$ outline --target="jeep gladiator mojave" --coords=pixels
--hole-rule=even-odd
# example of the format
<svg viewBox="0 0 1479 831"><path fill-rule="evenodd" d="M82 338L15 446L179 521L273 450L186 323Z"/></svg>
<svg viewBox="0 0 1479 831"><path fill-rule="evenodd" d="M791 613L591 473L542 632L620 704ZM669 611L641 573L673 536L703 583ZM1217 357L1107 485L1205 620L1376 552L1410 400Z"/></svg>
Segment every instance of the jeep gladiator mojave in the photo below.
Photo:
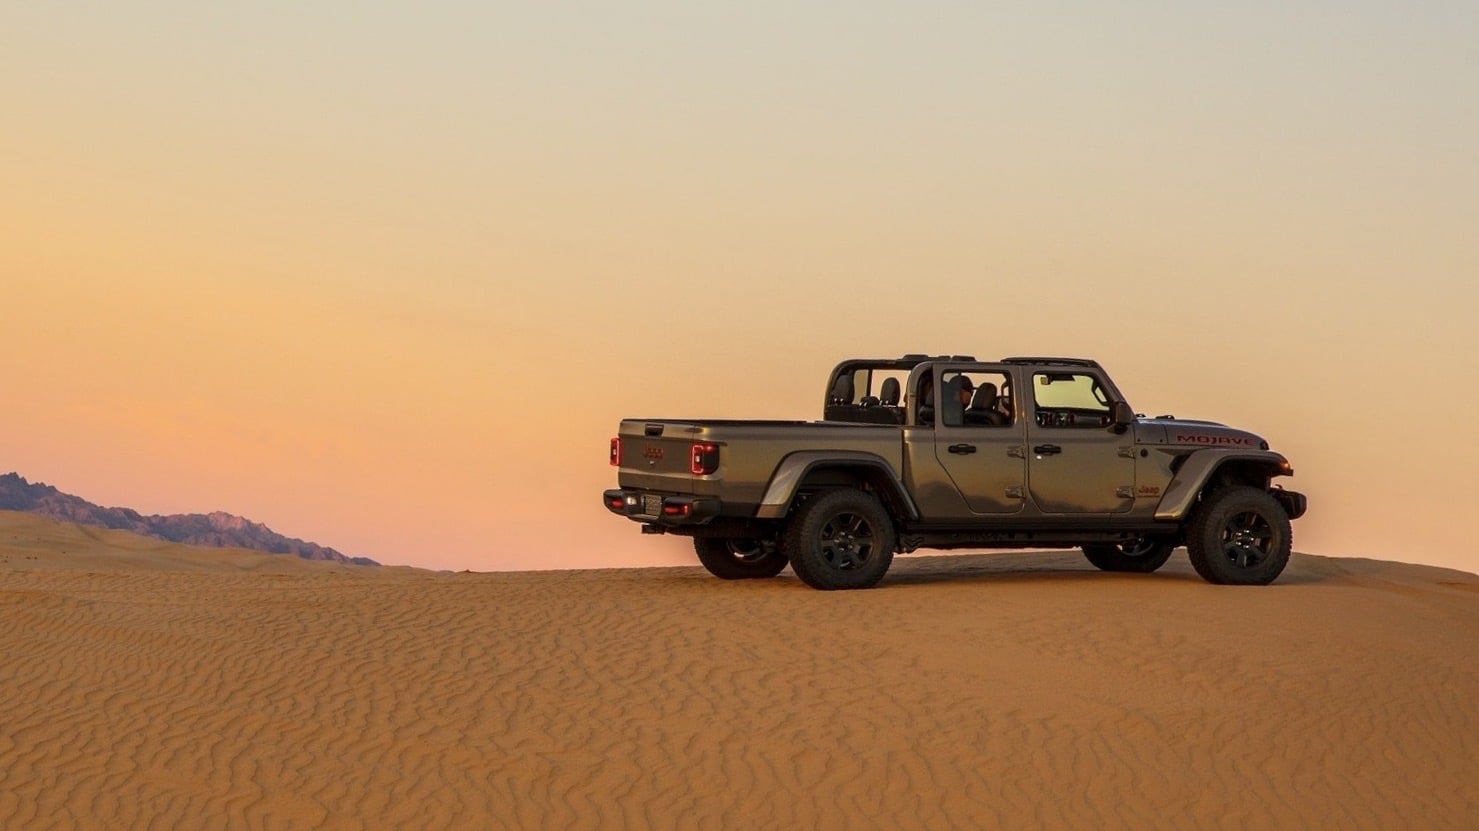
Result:
<svg viewBox="0 0 1479 831"><path fill-rule="evenodd" d="M882 580L896 552L935 549L1081 548L1090 563L1105 571L1152 572L1165 563L1176 546L1184 543L1197 573L1213 584L1268 584L1278 577L1291 554L1291 521L1305 513L1306 497L1270 483L1293 472L1287 459L1254 434L1210 422L1137 416L1102 368L1093 360L1029 357L982 363L968 356L907 355L899 359L847 360L835 367L827 384L822 421L624 419L609 449L620 487L603 493L607 510L642 524L642 532L691 535L701 563L717 578L737 579L775 576L789 563L800 580L817 589L867 589Z"/></svg>

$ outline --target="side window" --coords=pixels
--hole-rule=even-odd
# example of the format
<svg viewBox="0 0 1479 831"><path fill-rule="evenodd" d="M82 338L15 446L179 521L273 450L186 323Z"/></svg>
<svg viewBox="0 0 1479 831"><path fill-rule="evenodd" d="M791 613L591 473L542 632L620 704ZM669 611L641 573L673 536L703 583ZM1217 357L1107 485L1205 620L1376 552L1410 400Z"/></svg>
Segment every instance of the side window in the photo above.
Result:
<svg viewBox="0 0 1479 831"><path fill-rule="evenodd" d="M1061 372L1040 372L1033 375L1033 389L1036 423L1043 427L1103 427L1110 423L1110 401L1104 387L1096 376L1085 373Z"/></svg>
<svg viewBox="0 0 1479 831"><path fill-rule="evenodd" d="M940 421L942 426L976 428L1007 427L1013 422L1013 414L1009 376L1002 372L948 371L943 372Z"/></svg>

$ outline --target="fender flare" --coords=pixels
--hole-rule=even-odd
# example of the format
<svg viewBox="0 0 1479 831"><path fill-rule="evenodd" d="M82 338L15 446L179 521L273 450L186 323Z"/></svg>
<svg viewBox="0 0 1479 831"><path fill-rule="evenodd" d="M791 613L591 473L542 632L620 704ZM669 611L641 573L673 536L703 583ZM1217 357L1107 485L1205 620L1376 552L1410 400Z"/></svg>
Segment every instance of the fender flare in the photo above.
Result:
<svg viewBox="0 0 1479 831"><path fill-rule="evenodd" d="M821 467L868 468L881 472L891 491L887 496L903 507L907 519L913 520L919 517L918 509L893 467L882 457L869 452L835 450L831 451L801 451L792 453L782 458L768 484L756 513L756 519L780 519L786 516L802 481L811 471Z"/></svg>
<svg viewBox="0 0 1479 831"><path fill-rule="evenodd" d="M1155 513L1155 520L1180 520L1186 516L1207 482L1225 463L1233 461L1251 461L1269 466L1275 473L1287 464L1287 459L1277 452L1233 449L1202 449L1191 453L1164 491Z"/></svg>

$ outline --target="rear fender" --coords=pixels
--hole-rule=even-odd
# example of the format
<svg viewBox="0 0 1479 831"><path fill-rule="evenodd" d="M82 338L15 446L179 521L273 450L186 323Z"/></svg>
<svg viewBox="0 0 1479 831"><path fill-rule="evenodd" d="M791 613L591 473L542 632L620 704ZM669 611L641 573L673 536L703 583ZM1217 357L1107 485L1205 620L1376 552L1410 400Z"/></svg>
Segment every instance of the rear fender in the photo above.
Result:
<svg viewBox="0 0 1479 831"><path fill-rule="evenodd" d="M1194 451L1181 466L1167 487L1154 515L1157 520L1180 520L1188 514L1205 487L1227 464L1246 465L1250 463L1269 478L1287 474L1287 460L1281 454L1271 451L1228 449L1207 449Z"/></svg>
<svg viewBox="0 0 1479 831"><path fill-rule="evenodd" d="M783 458L771 478L756 514L758 519L778 519L786 517L806 477L815 471L857 472L881 491L879 495L892 513L914 521L919 516L917 507L891 465L879 455L860 451L804 451L793 453Z"/></svg>

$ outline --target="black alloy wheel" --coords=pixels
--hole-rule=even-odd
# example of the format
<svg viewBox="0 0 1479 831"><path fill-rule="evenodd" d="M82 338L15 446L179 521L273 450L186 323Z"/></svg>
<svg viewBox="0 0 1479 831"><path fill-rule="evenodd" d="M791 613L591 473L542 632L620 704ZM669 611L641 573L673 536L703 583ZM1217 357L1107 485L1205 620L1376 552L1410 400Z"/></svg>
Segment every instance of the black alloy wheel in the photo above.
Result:
<svg viewBox="0 0 1479 831"><path fill-rule="evenodd" d="M1087 545L1082 548L1087 560L1097 568L1106 572L1153 573L1167 562L1175 547L1174 539L1152 536L1142 536L1130 541L1118 544L1111 543Z"/></svg>
<svg viewBox="0 0 1479 831"><path fill-rule="evenodd" d="M790 519L782 539L782 546L797 576L808 585L823 590L868 588L877 584L889 568L893 557L896 538L892 519L875 496L860 490L845 488L821 492L807 499Z"/></svg>
<svg viewBox="0 0 1479 831"><path fill-rule="evenodd" d="M1274 581L1288 564L1292 546L1292 531L1287 513L1275 498L1263 489L1245 486L1220 488L1204 496L1192 515L1187 532L1187 547L1189 558L1199 575L1209 582L1217 584L1265 585Z"/></svg>
<svg viewBox="0 0 1479 831"><path fill-rule="evenodd" d="M694 537L695 549L700 561L712 575L727 580L750 579L774 577L786 566L787 560L774 540L718 538L714 537Z"/></svg>
<svg viewBox="0 0 1479 831"><path fill-rule="evenodd" d="M1234 515L1226 522L1222 530L1222 546L1224 555L1239 569L1249 569L1259 566L1273 556L1274 531L1269 521L1255 511L1248 511Z"/></svg>
<svg viewBox="0 0 1479 831"><path fill-rule="evenodd" d="M843 571L863 567L876 551L877 541L873 527L864 515L850 513L839 513L832 517L822 528L818 540L822 556L832 568Z"/></svg>

